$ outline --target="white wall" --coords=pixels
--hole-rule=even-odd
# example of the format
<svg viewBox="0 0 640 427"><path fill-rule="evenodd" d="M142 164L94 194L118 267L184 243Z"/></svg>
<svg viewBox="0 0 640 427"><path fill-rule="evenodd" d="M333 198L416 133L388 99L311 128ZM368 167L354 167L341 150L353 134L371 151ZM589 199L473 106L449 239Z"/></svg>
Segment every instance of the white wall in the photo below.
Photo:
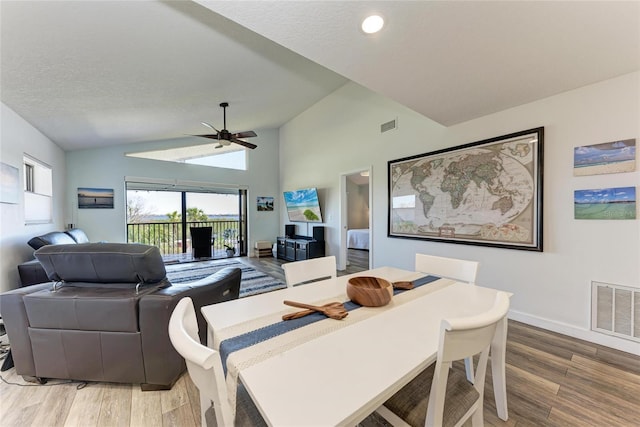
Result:
<svg viewBox="0 0 640 427"><path fill-rule="evenodd" d="M1 128L0 139L0 161L19 169L20 173L20 183L24 178L23 155L26 154L52 167L53 189L53 221L49 224L39 224L25 225L24 216L24 199L21 186L18 204L12 204L0 203L0 292L19 287L19 279L16 265L33 258L33 250L27 245L27 241L32 237L54 230L62 229L64 222L64 201L66 197L66 188L65 184L66 168L64 152L56 145L2 102L0 113Z"/></svg>
<svg viewBox="0 0 640 427"><path fill-rule="evenodd" d="M638 185L640 181L640 166L632 173L573 177L573 147L631 138L640 139L640 73L633 73L447 128L351 82L280 128L280 164L285 165L280 174L280 187L284 189L318 186L325 222L329 254L337 254L339 245L339 174L372 166L372 210L373 266L390 265L411 270L416 252L480 260L478 284L513 292L511 318L640 354L637 343L590 332L590 282L594 280L640 287L640 228L638 220L601 221L573 220L573 190ZM392 238L387 238L387 161L502 135L539 126L545 126L544 179L544 253ZM380 124L398 117L398 130L379 134Z"/></svg>
<svg viewBox="0 0 640 427"><path fill-rule="evenodd" d="M126 242L126 199L124 180L125 176L202 182L215 184L244 186L248 187L249 234L249 248L253 248L255 240L269 240L274 242L278 232L280 203L276 203L274 212L257 212L256 203L257 196L271 196L278 201L278 130L259 130L259 137L251 140L259 146L254 150L248 150L247 171L243 171L130 157L126 157L125 153L188 145L194 144L194 138L131 144L68 152L67 157L68 172L67 176L68 190L67 204L69 213L64 223L75 223L77 227L84 229L92 241L104 240L114 242ZM114 209L77 209L77 187L114 188Z"/></svg>

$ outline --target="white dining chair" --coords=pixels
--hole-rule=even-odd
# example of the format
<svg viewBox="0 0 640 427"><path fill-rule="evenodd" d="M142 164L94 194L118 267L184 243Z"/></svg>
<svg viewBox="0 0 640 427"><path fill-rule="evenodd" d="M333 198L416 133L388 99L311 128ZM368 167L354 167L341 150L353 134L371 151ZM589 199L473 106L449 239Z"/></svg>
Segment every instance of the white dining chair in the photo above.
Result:
<svg viewBox="0 0 640 427"><path fill-rule="evenodd" d="M337 275L336 260L335 256L327 256L325 257L315 258L307 260L286 263L282 265L285 275L286 284L289 287L302 283L327 278L335 278Z"/></svg>
<svg viewBox="0 0 640 427"><path fill-rule="evenodd" d="M378 408L377 412L393 425L428 426L462 426L470 417L474 426L483 426L483 402L486 367L491 343L498 323L504 319L509 309L509 297L507 293L498 292L492 308L486 312L475 316L452 319L443 319L441 323L439 344L436 363L431 365ZM450 369L451 362L472 356L480 354L474 384L470 383L462 373Z"/></svg>
<svg viewBox="0 0 640 427"><path fill-rule="evenodd" d="M415 259L415 270L420 272L429 273L441 277L453 279L471 284L475 284L479 263L475 261L466 260L436 256L417 253Z"/></svg>
<svg viewBox="0 0 640 427"><path fill-rule="evenodd" d="M479 263L475 261L466 260L436 256L417 253L415 259L415 270L421 272L432 274L436 276L457 280L471 284L475 284ZM474 373L473 360L469 358L464 361L468 380L473 382L474 378Z"/></svg>
<svg viewBox="0 0 640 427"><path fill-rule="evenodd" d="M177 304L170 317L168 329L171 342L178 353L185 359L189 376L198 389L200 396L201 420L202 426L213 425L220 427L225 426L233 426L235 420L241 425L264 425L264 421L244 388L239 386L236 402L237 412L235 417L230 405L227 392L223 368L219 352L200 344L195 310L191 298L185 296ZM207 423L207 418L211 418L211 411L215 416L215 423L211 422Z"/></svg>

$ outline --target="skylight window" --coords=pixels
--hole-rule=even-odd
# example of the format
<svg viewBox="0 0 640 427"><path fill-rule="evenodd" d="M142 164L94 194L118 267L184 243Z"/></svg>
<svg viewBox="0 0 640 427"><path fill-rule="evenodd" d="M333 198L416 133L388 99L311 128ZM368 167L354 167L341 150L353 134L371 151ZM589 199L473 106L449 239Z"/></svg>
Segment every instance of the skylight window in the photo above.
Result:
<svg viewBox="0 0 640 427"><path fill-rule="evenodd" d="M219 148L215 148L216 144L204 144L200 145L132 153L126 153L126 156L181 163L194 164L205 166L241 170L246 170L246 150L233 144Z"/></svg>

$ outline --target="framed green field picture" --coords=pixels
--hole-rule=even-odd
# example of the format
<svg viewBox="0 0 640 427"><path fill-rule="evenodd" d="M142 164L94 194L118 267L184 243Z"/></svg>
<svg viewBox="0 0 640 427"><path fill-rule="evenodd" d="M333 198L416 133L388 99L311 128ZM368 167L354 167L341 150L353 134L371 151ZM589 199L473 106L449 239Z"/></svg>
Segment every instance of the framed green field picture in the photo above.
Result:
<svg viewBox="0 0 640 427"><path fill-rule="evenodd" d="M574 213L575 219L617 220L626 219L636 219L636 187L619 187L616 188L576 190L574 193Z"/></svg>

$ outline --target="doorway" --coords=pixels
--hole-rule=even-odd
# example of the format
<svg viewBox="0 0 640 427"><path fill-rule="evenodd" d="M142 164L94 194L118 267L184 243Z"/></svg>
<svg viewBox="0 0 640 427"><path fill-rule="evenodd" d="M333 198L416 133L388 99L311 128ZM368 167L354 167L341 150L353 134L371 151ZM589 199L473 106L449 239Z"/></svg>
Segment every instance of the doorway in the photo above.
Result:
<svg viewBox="0 0 640 427"><path fill-rule="evenodd" d="M371 269L373 252L372 241L372 232L371 187L370 183L371 177L371 168L342 174L340 181L341 202L340 227L341 232L338 270L354 270L353 272Z"/></svg>

